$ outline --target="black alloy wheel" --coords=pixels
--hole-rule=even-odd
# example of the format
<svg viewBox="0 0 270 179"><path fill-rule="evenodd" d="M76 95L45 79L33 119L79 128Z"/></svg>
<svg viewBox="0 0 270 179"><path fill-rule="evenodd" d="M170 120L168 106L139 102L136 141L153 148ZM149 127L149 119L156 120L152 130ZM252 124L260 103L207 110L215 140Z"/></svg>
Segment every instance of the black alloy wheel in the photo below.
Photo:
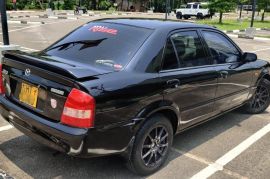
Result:
<svg viewBox="0 0 270 179"><path fill-rule="evenodd" d="M264 109L268 104L270 95L269 93L269 89L266 88L266 86L258 86L255 93L254 97L252 101L251 107L256 111L260 111Z"/></svg>
<svg viewBox="0 0 270 179"><path fill-rule="evenodd" d="M172 124L168 118L161 114L155 114L148 119L142 124L135 137L135 140L131 152L129 153L127 165L129 169L138 174L143 176L151 174L155 172L161 168L166 161L168 157L170 149L172 145L174 132L173 129Z"/></svg>
<svg viewBox="0 0 270 179"><path fill-rule="evenodd" d="M259 83L255 92L253 96L249 102L244 106L244 108L248 113L255 114L261 113L265 111L268 107L270 104L270 81L269 81L266 79L262 79L260 83Z"/></svg>
<svg viewBox="0 0 270 179"><path fill-rule="evenodd" d="M165 154L167 152L169 143L168 142L168 134L167 129L161 126L158 126L151 130L149 134L146 137L144 141L141 153L141 157L144 162L145 165L148 166L154 166L160 162Z"/></svg>

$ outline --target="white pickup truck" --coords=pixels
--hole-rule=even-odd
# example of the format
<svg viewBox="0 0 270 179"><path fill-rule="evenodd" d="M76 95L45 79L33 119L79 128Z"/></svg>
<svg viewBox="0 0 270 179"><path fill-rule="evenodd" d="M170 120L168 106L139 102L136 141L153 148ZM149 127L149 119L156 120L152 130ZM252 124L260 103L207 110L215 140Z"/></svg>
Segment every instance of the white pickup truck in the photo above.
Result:
<svg viewBox="0 0 270 179"><path fill-rule="evenodd" d="M176 9L176 18L179 19L183 19L181 18L187 19L193 16L197 17L198 19L202 19L206 17L211 17L213 15L208 8L206 8L204 7L208 5L207 4L197 3L199 2L195 2L193 3L188 3L185 8Z"/></svg>

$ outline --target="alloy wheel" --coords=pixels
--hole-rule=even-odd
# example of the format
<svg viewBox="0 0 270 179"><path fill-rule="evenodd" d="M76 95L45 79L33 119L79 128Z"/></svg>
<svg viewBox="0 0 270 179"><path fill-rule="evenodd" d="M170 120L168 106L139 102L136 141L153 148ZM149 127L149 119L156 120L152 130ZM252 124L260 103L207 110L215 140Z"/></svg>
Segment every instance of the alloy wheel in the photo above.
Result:
<svg viewBox="0 0 270 179"><path fill-rule="evenodd" d="M169 143L168 138L168 132L166 128L162 126L158 126L158 127L153 128L148 134L145 139L143 143L143 145L141 153L141 157L144 163L147 167L151 167L155 166L162 160L166 153L167 152Z"/></svg>
<svg viewBox="0 0 270 179"><path fill-rule="evenodd" d="M258 86L256 91L255 94L254 98L252 102L252 105L251 105L253 109L258 110L258 111L266 107L264 106L267 105L268 105L269 97L270 97L269 94L269 90L264 86Z"/></svg>

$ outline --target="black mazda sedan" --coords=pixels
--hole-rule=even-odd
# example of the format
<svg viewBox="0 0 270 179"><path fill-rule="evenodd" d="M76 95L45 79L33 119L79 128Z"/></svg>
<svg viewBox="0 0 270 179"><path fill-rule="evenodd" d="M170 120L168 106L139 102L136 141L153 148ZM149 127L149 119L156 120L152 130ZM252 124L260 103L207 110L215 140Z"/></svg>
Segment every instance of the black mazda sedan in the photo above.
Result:
<svg viewBox="0 0 270 179"><path fill-rule="evenodd" d="M120 154L124 156L130 169L141 175L147 175L156 171L163 165L167 158L173 141L173 136L178 133L239 107L252 114L264 112L269 105L270 101L270 66L268 62L261 60L257 60L257 55L250 53L244 53L230 38L220 31L212 27L188 23L156 20L138 19L102 19L85 24L42 51L29 54L18 51L5 51L2 58L1 73L2 78L0 86L0 109L2 117L25 134L58 151L77 157L89 157L116 154Z"/></svg>

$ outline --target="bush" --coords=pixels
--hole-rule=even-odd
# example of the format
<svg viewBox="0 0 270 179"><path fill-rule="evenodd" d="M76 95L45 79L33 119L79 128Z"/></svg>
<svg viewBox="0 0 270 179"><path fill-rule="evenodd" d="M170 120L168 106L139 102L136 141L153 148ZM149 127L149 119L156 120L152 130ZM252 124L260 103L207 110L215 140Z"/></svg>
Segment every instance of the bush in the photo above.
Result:
<svg viewBox="0 0 270 179"><path fill-rule="evenodd" d="M111 1L107 0L100 0L99 3L99 9L102 10L108 10L112 5Z"/></svg>
<svg viewBox="0 0 270 179"><path fill-rule="evenodd" d="M17 8L17 9L22 10L25 8L25 4L24 4L20 2L19 2L16 4Z"/></svg>
<svg viewBox="0 0 270 179"><path fill-rule="evenodd" d="M9 10L13 10L13 4L9 1L11 0L6 0L6 9Z"/></svg>
<svg viewBox="0 0 270 179"><path fill-rule="evenodd" d="M73 0L64 0L63 9L66 10L73 10L74 9L75 1Z"/></svg>

